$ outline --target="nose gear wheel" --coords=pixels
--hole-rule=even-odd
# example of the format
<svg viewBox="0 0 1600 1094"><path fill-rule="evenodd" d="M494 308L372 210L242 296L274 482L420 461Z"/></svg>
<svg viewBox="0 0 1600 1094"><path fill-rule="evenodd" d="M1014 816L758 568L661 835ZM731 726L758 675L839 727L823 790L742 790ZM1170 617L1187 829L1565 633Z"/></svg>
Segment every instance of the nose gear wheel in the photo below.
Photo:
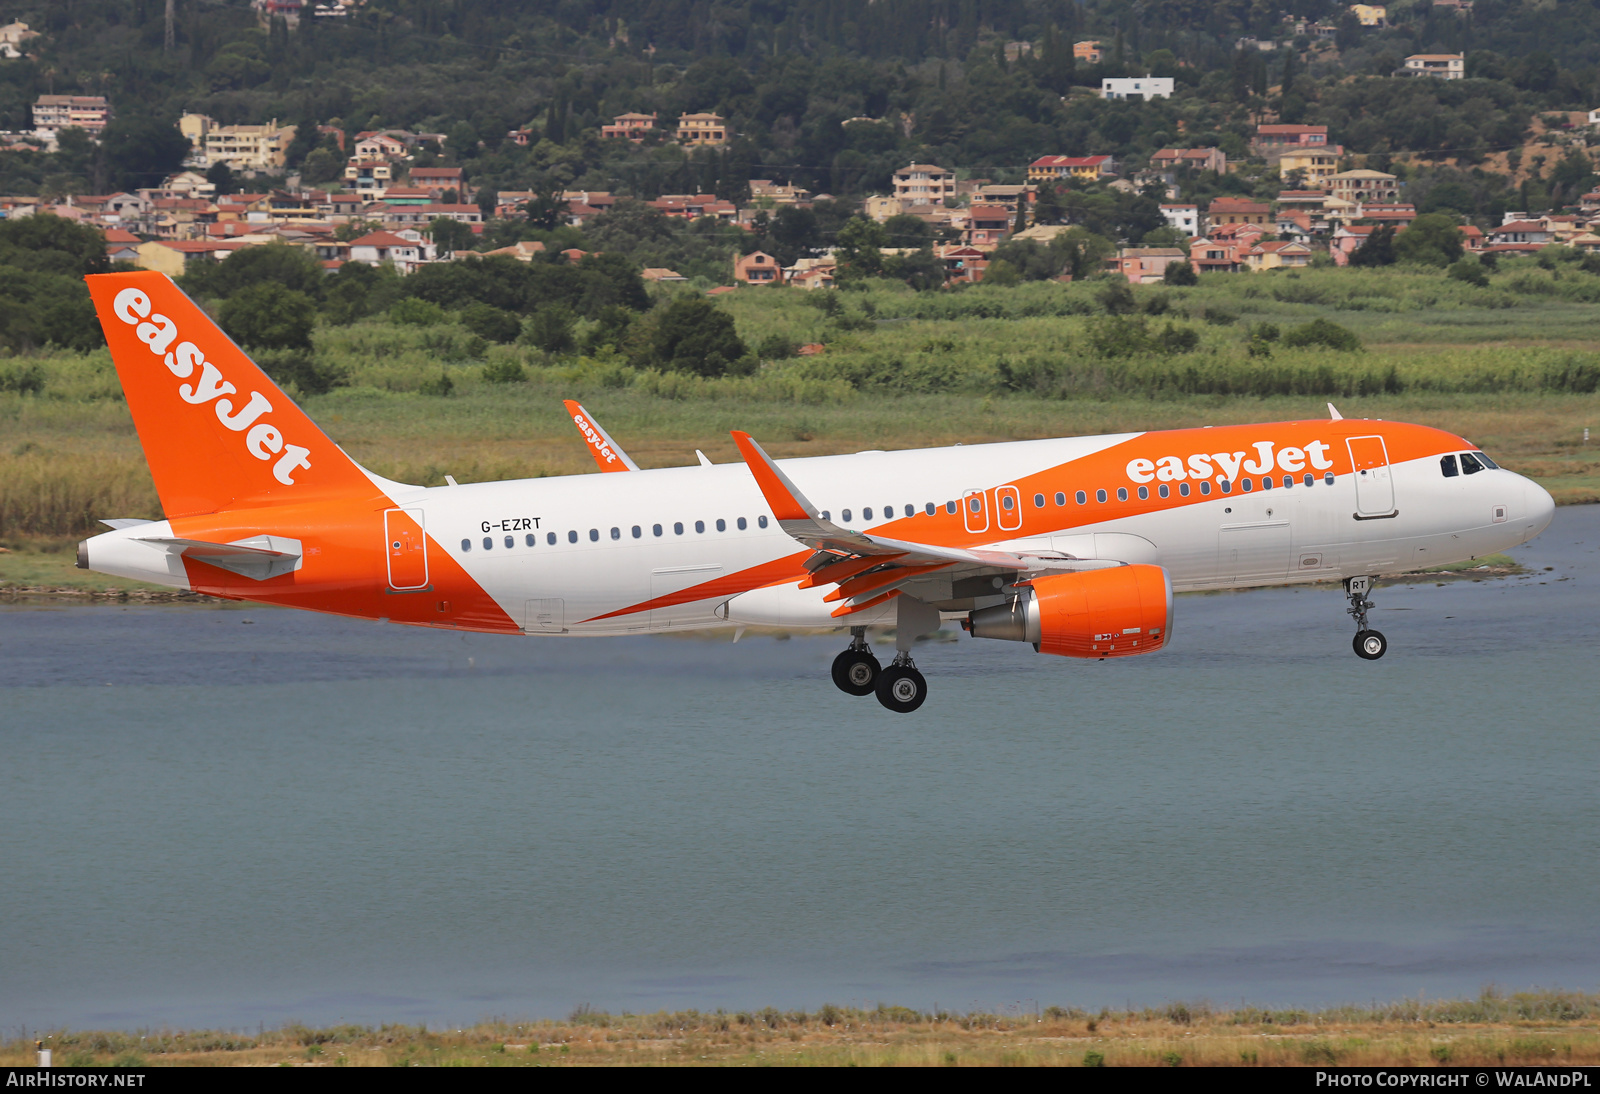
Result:
<svg viewBox="0 0 1600 1094"><path fill-rule="evenodd" d="M1384 656L1387 650L1387 641L1384 635L1368 626L1368 612L1376 605L1366 597L1371 588L1372 577L1356 577L1345 580L1345 594L1351 605L1346 611L1355 621L1357 629L1352 645L1357 656L1367 660L1376 660Z"/></svg>

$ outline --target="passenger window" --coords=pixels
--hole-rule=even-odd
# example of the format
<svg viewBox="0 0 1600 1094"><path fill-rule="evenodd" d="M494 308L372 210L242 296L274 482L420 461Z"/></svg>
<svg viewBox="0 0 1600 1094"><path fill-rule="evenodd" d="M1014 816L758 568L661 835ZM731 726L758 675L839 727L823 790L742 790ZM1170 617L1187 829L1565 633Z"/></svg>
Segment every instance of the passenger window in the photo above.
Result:
<svg viewBox="0 0 1600 1094"><path fill-rule="evenodd" d="M851 522L851 509L844 509L841 514L843 523L847 524Z"/></svg>
<svg viewBox="0 0 1600 1094"><path fill-rule="evenodd" d="M1269 476L1263 476L1262 483L1262 488L1265 490L1269 490L1273 488L1274 484L1272 478Z"/></svg>
<svg viewBox="0 0 1600 1094"><path fill-rule="evenodd" d="M636 525L631 527L631 538L638 539L642 537L642 531L641 526Z"/></svg>
<svg viewBox="0 0 1600 1094"><path fill-rule="evenodd" d="M829 511L824 510L821 514L822 519L826 521L831 521L831 516Z"/></svg>
<svg viewBox="0 0 1600 1094"><path fill-rule="evenodd" d="M1087 500L1087 496L1085 492L1080 490L1075 493L1075 500L1077 504L1082 505L1086 504Z"/></svg>
<svg viewBox="0 0 1600 1094"><path fill-rule="evenodd" d="M567 537L569 543L574 544L578 542L578 532L575 530L569 530Z"/></svg>
<svg viewBox="0 0 1600 1094"><path fill-rule="evenodd" d="M1282 484L1285 489L1293 488L1294 480L1292 475L1285 475L1282 480Z"/></svg>
<svg viewBox="0 0 1600 1094"><path fill-rule="evenodd" d="M663 534L663 526L660 524L652 524L652 534L656 537L661 537Z"/></svg>
<svg viewBox="0 0 1600 1094"><path fill-rule="evenodd" d="M508 535L504 537L504 546L508 549L514 548L515 540L514 536Z"/></svg>
<svg viewBox="0 0 1600 1094"><path fill-rule="evenodd" d="M1229 480L1224 479L1220 484L1220 487L1223 494L1227 494L1231 493L1232 485Z"/></svg>
<svg viewBox="0 0 1600 1094"><path fill-rule="evenodd" d="M598 542L599 538L599 533L598 529L591 528L589 531L589 538L591 542Z"/></svg>
<svg viewBox="0 0 1600 1094"><path fill-rule="evenodd" d="M1098 503L1106 503L1108 499L1107 492L1103 489L1098 489L1096 492L1096 499Z"/></svg>
<svg viewBox="0 0 1600 1094"><path fill-rule="evenodd" d="M1034 496L1033 501L1036 508L1044 508L1046 503L1045 496L1041 493L1036 493Z"/></svg>
<svg viewBox="0 0 1600 1094"><path fill-rule="evenodd" d="M952 500L945 503L946 512L951 515L954 515L957 511L958 507L956 502Z"/></svg>
<svg viewBox="0 0 1600 1094"><path fill-rule="evenodd" d="M619 527L613 526L610 530L610 538L614 541L620 540L621 536L621 531Z"/></svg>
<svg viewBox="0 0 1600 1094"><path fill-rule="evenodd" d="M737 529L742 531L747 529L747 520L743 517L738 517L736 523Z"/></svg>
<svg viewBox="0 0 1600 1094"><path fill-rule="evenodd" d="M461 542L461 549L463 553L470 552L471 548L471 539L463 539Z"/></svg>
<svg viewBox="0 0 1600 1094"><path fill-rule="evenodd" d="M557 542L557 535L553 532L549 532L547 535L547 545L555 545Z"/></svg>
<svg viewBox="0 0 1600 1094"><path fill-rule="evenodd" d="M705 530L705 524L703 520L696 520L694 527L697 534L703 534Z"/></svg>
<svg viewBox="0 0 1600 1094"><path fill-rule="evenodd" d="M1168 484L1163 483L1158 486L1158 493L1160 498L1165 499L1169 497L1170 492Z"/></svg>
<svg viewBox="0 0 1600 1094"><path fill-rule="evenodd" d="M1056 492L1054 495L1054 504L1059 507L1066 505L1066 498L1064 492Z"/></svg>
<svg viewBox="0 0 1600 1094"><path fill-rule="evenodd" d="M1190 485L1186 482L1180 483L1179 490L1180 496L1185 497L1190 496Z"/></svg>
<svg viewBox="0 0 1600 1094"><path fill-rule="evenodd" d="M768 525L768 518L764 515L762 515L757 518L758 527L765 529ZM826 519L826 514L824 514L824 519Z"/></svg>
<svg viewBox="0 0 1600 1094"><path fill-rule="evenodd" d="M904 507L904 516L908 518L915 516L915 506L911 504L906 504Z"/></svg>
<svg viewBox="0 0 1600 1094"><path fill-rule="evenodd" d="M930 502L925 504L925 511L926 515L935 515L938 507L933 503Z"/></svg>
<svg viewBox="0 0 1600 1094"><path fill-rule="evenodd" d="M1443 477L1458 477L1459 473L1455 454L1448 454L1441 458L1440 464Z"/></svg>
<svg viewBox="0 0 1600 1094"><path fill-rule="evenodd" d="M1243 492L1251 492L1253 485L1252 481L1248 476L1241 480L1241 487Z"/></svg>
<svg viewBox="0 0 1600 1094"><path fill-rule="evenodd" d="M673 526L674 534L679 535L684 534L684 526L682 522L675 522Z"/></svg>
<svg viewBox="0 0 1600 1094"><path fill-rule="evenodd" d="M1209 480L1200 482L1200 493L1204 496L1209 496L1211 492L1211 484Z"/></svg>
<svg viewBox="0 0 1600 1094"><path fill-rule="evenodd" d="M493 546L493 541L491 537L484 537L482 541L482 546L484 550L490 550Z"/></svg>
<svg viewBox="0 0 1600 1094"><path fill-rule="evenodd" d="M1118 500L1125 503L1128 499L1128 492L1126 488L1118 488L1117 493Z"/></svg>
<svg viewBox="0 0 1600 1094"><path fill-rule="evenodd" d="M873 511L872 507L865 507L862 512L862 519L865 521L869 521L873 520Z"/></svg>
<svg viewBox="0 0 1600 1094"><path fill-rule="evenodd" d="M1149 496L1149 492L1147 486L1140 486L1137 491L1140 500L1148 500Z"/></svg>
<svg viewBox="0 0 1600 1094"><path fill-rule="evenodd" d="M716 529L718 532L722 532L726 531L726 519L718 518L715 523Z"/></svg>
<svg viewBox="0 0 1600 1094"><path fill-rule="evenodd" d="M525 538L525 543L527 547L532 547L536 545L537 539L536 534L528 533Z"/></svg>
<svg viewBox="0 0 1600 1094"><path fill-rule="evenodd" d="M1460 456L1460 463L1463 474L1468 475L1475 474L1484 469L1483 467L1471 453L1462 453Z"/></svg>
<svg viewBox="0 0 1600 1094"><path fill-rule="evenodd" d="M1327 471L1324 475L1324 482L1328 485L1333 485L1335 481L1335 477L1333 471Z"/></svg>
<svg viewBox="0 0 1600 1094"><path fill-rule="evenodd" d="M1014 499L1010 494L1006 494L1001 497L1002 508L1010 512L1014 507Z"/></svg>
<svg viewBox="0 0 1600 1094"><path fill-rule="evenodd" d="M982 501L980 495L973 495L969 500L969 508L971 512L975 514L980 512Z"/></svg>
<svg viewBox="0 0 1600 1094"><path fill-rule="evenodd" d="M1315 481L1315 476L1310 473L1306 473L1303 478L1303 484L1308 487L1313 486Z"/></svg>

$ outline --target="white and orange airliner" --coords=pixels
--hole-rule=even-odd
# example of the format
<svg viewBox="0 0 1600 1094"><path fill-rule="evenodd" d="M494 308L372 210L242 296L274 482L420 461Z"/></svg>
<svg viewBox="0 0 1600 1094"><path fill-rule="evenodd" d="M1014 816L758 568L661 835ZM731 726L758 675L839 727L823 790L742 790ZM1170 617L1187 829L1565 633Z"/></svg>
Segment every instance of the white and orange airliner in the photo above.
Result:
<svg viewBox="0 0 1600 1094"><path fill-rule="evenodd" d="M746 433L732 434L745 463L640 470L580 405L567 405L601 470L621 473L420 488L388 480L359 467L163 274L138 272L87 278L153 477L165 520L118 519L79 547L80 567L230 598L417 625L511 634L601 636L715 627L848 628L853 637L832 668L837 687L903 713L920 707L928 690L910 655L914 639L955 618L974 637L1029 642L1037 652L1092 660L1154 652L1172 641L1173 592L1343 580L1360 658L1383 657L1387 640L1367 623L1372 575L1473 559L1530 540L1550 523L1554 501L1538 484L1501 468L1466 440L1434 428L1383 421L1331 419L774 460ZM896 627L897 656L883 669L864 639L867 626Z"/></svg>

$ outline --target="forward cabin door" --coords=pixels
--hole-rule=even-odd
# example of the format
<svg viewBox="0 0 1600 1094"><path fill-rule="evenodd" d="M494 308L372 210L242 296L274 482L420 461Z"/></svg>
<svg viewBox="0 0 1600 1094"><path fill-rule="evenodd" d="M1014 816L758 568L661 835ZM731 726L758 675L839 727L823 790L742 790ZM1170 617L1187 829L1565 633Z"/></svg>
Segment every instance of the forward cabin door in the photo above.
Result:
<svg viewBox="0 0 1600 1094"><path fill-rule="evenodd" d="M389 588L395 591L420 591L428 586L428 566L423 509L391 509L385 511L386 557Z"/></svg>
<svg viewBox="0 0 1600 1094"><path fill-rule="evenodd" d="M1356 486L1357 512L1360 516L1374 517L1391 516L1395 510L1395 498L1391 471L1383 438L1379 436L1347 438L1347 445L1352 462L1353 473Z"/></svg>

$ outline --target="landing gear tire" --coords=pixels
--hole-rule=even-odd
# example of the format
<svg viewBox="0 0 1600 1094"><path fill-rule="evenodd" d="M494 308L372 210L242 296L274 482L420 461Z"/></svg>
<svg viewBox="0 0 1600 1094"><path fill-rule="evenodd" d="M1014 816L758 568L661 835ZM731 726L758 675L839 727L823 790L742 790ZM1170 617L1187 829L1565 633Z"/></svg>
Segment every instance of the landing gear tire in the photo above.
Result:
<svg viewBox="0 0 1600 1094"><path fill-rule="evenodd" d="M832 680L841 691L854 696L865 696L873 693L878 684L881 673L881 664L869 650L848 648L837 656L832 665Z"/></svg>
<svg viewBox="0 0 1600 1094"><path fill-rule="evenodd" d="M918 709L927 698L927 684L925 678L915 667L908 665L892 665L879 676L876 688L877 699L885 708L898 713L909 713Z"/></svg>
<svg viewBox="0 0 1600 1094"><path fill-rule="evenodd" d="M1383 633L1373 630L1363 630L1356 634L1353 641L1353 648L1358 657L1368 660L1376 660L1383 657L1387 649L1387 641Z"/></svg>

